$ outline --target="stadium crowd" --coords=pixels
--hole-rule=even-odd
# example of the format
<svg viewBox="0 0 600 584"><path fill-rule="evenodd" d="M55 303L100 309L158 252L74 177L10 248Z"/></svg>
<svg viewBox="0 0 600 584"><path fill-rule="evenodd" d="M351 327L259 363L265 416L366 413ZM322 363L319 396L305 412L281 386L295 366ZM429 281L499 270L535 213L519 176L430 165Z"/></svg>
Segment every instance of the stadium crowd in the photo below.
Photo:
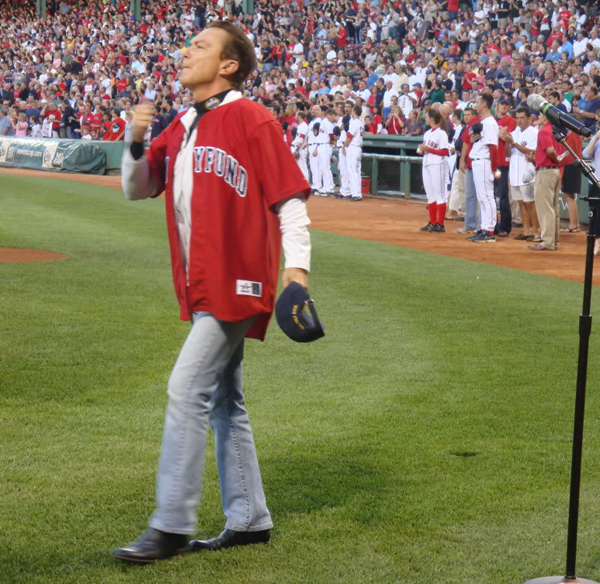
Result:
<svg viewBox="0 0 600 584"><path fill-rule="evenodd" d="M115 140L126 138L126 124L131 106L148 99L156 105L156 119L151 132L157 136L177 113L190 106L190 95L177 82L177 65L195 33L213 19L227 18L243 28L256 47L258 67L246 84L249 98L263 103L288 127L295 124L296 110L308 111L312 105L343 107L347 99L362 107L365 132L420 135L424 128L424 111L429 105L446 103L461 110L473 104L477 92L490 92L494 99L493 112L502 98L517 108L531 92L542 94L568 111L582 112L586 123L593 126L597 109L593 89L600 80L598 5L594 0L496 1L461 3L457 0L397 1L378 0L290 2L256 0L254 15L243 15L240 0L199 1L149 0L142 2L142 19L136 23L126 0L81 3L71 0L51 1L46 19L37 18L32 0L2 0L0 27L0 102L11 125L4 121L2 133L45 134Z"/></svg>
<svg viewBox="0 0 600 584"><path fill-rule="evenodd" d="M49 0L46 19L38 17L32 0L0 0L0 135L64 137L98 140L129 140L133 106L144 101L152 102L156 112L147 139L157 137L177 114L192 106L192 98L177 80L177 66L195 34L213 19L228 19L243 29L254 45L258 66L244 86L248 98L264 104L281 123L285 138L291 146L301 124L319 117L348 129L354 107L358 107L362 133L420 136L431 129L429 112L432 108L441 114L440 124L450 134L449 154L462 164L454 146L469 121L464 118L474 117L477 95L487 94L492 116L512 118L508 132L515 130L517 113L531 93L539 94L557 107L578 117L594 132L600 117L600 33L599 6L597 0L287 0L255 0L253 15L242 13L241 0L142 0L142 19L136 22L127 0L82 3L71 0ZM450 211L465 214L465 202L459 197L450 198ZM500 145L500 166L510 164L503 147L508 138ZM313 186L317 192L329 195L333 185ZM576 217L571 217L570 229L577 229ZM455 192L464 192L464 186L456 185ZM510 232L508 222L499 231Z"/></svg>

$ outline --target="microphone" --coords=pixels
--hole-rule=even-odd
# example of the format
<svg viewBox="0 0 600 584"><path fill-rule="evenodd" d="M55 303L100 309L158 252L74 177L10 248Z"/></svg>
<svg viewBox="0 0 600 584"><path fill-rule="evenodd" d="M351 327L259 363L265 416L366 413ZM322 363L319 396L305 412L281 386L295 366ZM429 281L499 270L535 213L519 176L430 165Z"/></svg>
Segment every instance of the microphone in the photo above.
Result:
<svg viewBox="0 0 600 584"><path fill-rule="evenodd" d="M566 128L583 137L588 137L592 134L591 130L582 123L570 116L548 102L541 96L537 94L532 94L527 97L527 105L531 110L544 114L554 126L561 128Z"/></svg>

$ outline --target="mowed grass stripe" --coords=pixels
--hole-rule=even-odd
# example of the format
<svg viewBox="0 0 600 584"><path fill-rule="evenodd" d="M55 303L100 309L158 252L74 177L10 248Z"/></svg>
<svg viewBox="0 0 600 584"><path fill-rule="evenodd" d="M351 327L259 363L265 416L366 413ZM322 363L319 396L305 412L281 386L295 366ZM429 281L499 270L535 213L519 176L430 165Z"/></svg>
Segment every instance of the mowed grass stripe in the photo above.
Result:
<svg viewBox="0 0 600 584"><path fill-rule="evenodd" d="M115 191L74 183L2 176L0 187L0 245L46 249L72 255L63 262L0 265L0 469L1 582L122 582L295 583L364 582L509 583L563 571L570 448L581 287L576 283L314 231L311 290L326 326L326 338L308 346L293 344L273 325L266 343L246 344L246 390L269 504L277 526L270 546L183 558L140 570L117 565L107 552L138 535L153 508L154 477L162 430L168 376L188 328L179 322L171 282L162 201L130 203ZM598 553L598 359L591 358L579 562L582 576L599 579ZM211 442L198 535L215 535L224 524Z"/></svg>

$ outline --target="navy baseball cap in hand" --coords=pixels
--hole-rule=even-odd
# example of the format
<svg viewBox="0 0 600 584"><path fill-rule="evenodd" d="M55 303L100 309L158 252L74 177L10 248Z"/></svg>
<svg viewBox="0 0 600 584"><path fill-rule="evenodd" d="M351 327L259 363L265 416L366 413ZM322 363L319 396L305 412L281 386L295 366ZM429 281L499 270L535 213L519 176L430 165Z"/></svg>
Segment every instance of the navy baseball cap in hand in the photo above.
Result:
<svg viewBox="0 0 600 584"><path fill-rule="evenodd" d="M275 312L277 322L284 333L292 340L298 342L310 342L318 339L324 336L324 326L319 320L314 306L314 302L310 297L307 291L303 286L296 282L291 282L282 292L276 303ZM304 309L306 305L308 306L312 317L305 313Z"/></svg>

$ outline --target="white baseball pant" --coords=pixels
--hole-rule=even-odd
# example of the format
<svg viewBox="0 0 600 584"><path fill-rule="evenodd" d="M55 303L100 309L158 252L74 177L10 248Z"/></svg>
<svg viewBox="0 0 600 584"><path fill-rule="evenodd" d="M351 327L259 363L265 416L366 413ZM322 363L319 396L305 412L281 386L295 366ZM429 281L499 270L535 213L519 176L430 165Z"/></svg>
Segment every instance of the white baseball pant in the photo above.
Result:
<svg viewBox="0 0 600 584"><path fill-rule="evenodd" d="M497 221L497 210L494 192L494 179L490 159L474 159L472 163L473 175L477 198L480 206L481 218L481 229L490 232L494 232Z"/></svg>
<svg viewBox="0 0 600 584"><path fill-rule="evenodd" d="M340 194L346 197L350 197L351 193L350 189L348 172L347 165L347 157L342 151L342 147L339 148L338 163L338 168L340 175Z"/></svg>
<svg viewBox="0 0 600 584"><path fill-rule="evenodd" d="M316 150L318 151L319 147L317 144L312 144L308 146L308 157L312 179L311 184L312 189L319 192L322 191L322 175L320 169L318 152L316 156L312 154Z"/></svg>
<svg viewBox="0 0 600 584"><path fill-rule="evenodd" d="M299 148L299 157L297 160L299 166L305 179L309 181L308 157L308 148Z"/></svg>
<svg viewBox="0 0 600 584"><path fill-rule="evenodd" d="M332 147L328 144L319 144L318 151L319 166L322 178L322 187L321 192L326 193L332 193L334 188L334 182L331 167Z"/></svg>
<svg viewBox="0 0 600 584"><path fill-rule="evenodd" d="M447 165L444 160L443 163L424 166L422 166L422 177L428 203L445 204L447 195L446 180L448 170Z"/></svg>
<svg viewBox="0 0 600 584"><path fill-rule="evenodd" d="M353 198L362 198L361 179L361 165L362 147L350 144L346 150L346 157L348 173L350 193Z"/></svg>

